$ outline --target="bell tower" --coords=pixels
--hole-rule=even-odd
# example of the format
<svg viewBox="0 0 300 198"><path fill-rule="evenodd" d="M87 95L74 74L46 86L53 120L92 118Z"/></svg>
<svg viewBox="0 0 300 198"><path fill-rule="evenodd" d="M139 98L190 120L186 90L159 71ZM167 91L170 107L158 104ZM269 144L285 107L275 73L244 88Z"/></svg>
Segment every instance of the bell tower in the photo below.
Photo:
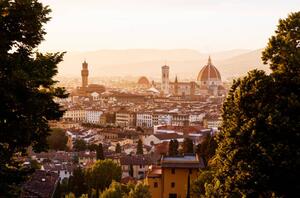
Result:
<svg viewBox="0 0 300 198"><path fill-rule="evenodd" d="M169 93L169 66L165 65L163 66L162 67L162 79L161 90L164 95L168 95Z"/></svg>
<svg viewBox="0 0 300 198"><path fill-rule="evenodd" d="M88 68L88 64L85 60L82 64L81 77L82 75L82 87L83 89L87 87L88 83L88 75L89 73Z"/></svg>

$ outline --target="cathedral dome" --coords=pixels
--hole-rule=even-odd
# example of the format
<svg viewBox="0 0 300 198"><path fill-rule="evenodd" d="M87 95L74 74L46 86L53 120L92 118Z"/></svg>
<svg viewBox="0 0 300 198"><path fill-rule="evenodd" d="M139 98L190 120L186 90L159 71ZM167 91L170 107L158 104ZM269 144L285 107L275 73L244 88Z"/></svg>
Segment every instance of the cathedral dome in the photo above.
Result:
<svg viewBox="0 0 300 198"><path fill-rule="evenodd" d="M140 85L149 86L150 84L149 80L144 76L143 76L139 78L138 83Z"/></svg>
<svg viewBox="0 0 300 198"><path fill-rule="evenodd" d="M218 70L211 62L211 58L209 57L207 65L204 66L200 71L197 78L197 81L205 82L212 81L221 81L221 76Z"/></svg>

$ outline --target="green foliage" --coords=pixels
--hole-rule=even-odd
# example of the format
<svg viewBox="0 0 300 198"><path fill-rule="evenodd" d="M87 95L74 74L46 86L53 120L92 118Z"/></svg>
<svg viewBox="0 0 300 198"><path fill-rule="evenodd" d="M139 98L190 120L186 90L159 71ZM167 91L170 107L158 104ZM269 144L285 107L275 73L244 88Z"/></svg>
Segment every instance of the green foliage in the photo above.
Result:
<svg viewBox="0 0 300 198"><path fill-rule="evenodd" d="M105 159L104 155L103 148L102 144L100 143L97 148L96 153L96 159L99 160L104 160Z"/></svg>
<svg viewBox="0 0 300 198"><path fill-rule="evenodd" d="M211 183L213 178L214 172L211 170L201 170L199 174L199 175L196 180L192 181L191 188L191 197L196 198L201 197L205 197L205 184L207 183Z"/></svg>
<svg viewBox="0 0 300 198"><path fill-rule="evenodd" d="M96 189L97 194L99 190L103 191L104 189L109 187L113 180L116 181L120 181L121 179L122 172L121 168L118 164L113 161L109 159L105 159L107 160L98 160L92 167L87 170L86 175L89 187L92 188Z"/></svg>
<svg viewBox="0 0 300 198"><path fill-rule="evenodd" d="M87 143L82 139L76 139L73 146L73 149L78 152L79 151L85 151L87 148Z"/></svg>
<svg viewBox="0 0 300 198"><path fill-rule="evenodd" d="M120 183L116 182L113 181L109 188L108 188L102 192L100 198L122 198L124 194L122 189L122 185Z"/></svg>
<svg viewBox="0 0 300 198"><path fill-rule="evenodd" d="M139 138L137 146L137 150L136 154L141 155L143 155L143 144L141 140Z"/></svg>
<svg viewBox="0 0 300 198"><path fill-rule="evenodd" d="M217 136L218 146L215 159L216 165L214 168L215 172L212 182L206 185L206 195L218 197L230 196L243 197L300 197L300 184L299 180L300 172L300 124L300 40L300 12L290 14L288 18L284 20L280 20L275 36L271 37L267 47L263 53L263 61L270 64L272 72L269 76L261 71L255 71L249 72L247 76L234 82L234 83L223 106L223 121L221 133Z"/></svg>
<svg viewBox="0 0 300 198"><path fill-rule="evenodd" d="M83 194L87 192L87 182L83 170L79 167L73 170L73 174L69 179L69 191L74 193L76 197L78 197Z"/></svg>
<svg viewBox="0 0 300 198"><path fill-rule="evenodd" d="M49 14L51 10L35 0L2 0L0 3L0 88L1 95L0 100L0 179L0 197L9 197L11 190L24 179L23 169L21 164L15 160L15 155L20 154L24 154L29 146L32 146L35 151L39 152L47 149L47 137L50 131L48 124L48 120L58 120L63 114L63 112L58 104L53 101L54 98L63 98L67 96L63 88L55 86L56 82L52 79L57 73L57 64L62 61L63 53L51 53L43 54L36 52L36 48L44 38L45 32L43 25L50 20Z"/></svg>
<svg viewBox="0 0 300 198"><path fill-rule="evenodd" d="M94 144L89 144L87 147L89 151L97 151L98 147L98 145Z"/></svg>
<svg viewBox="0 0 300 198"><path fill-rule="evenodd" d="M121 153L121 147L119 143L117 143L115 151L117 153Z"/></svg>
<svg viewBox="0 0 300 198"><path fill-rule="evenodd" d="M54 128L52 130L51 128L50 136L48 136L47 140L48 146L49 144L49 149L54 150L66 150L67 146L66 147L68 138L65 133L62 129Z"/></svg>
<svg viewBox="0 0 300 198"><path fill-rule="evenodd" d="M186 153L194 153L194 145L192 140L188 138L185 138L183 144L183 152Z"/></svg>
<svg viewBox="0 0 300 198"><path fill-rule="evenodd" d="M66 195L65 198L76 198L76 195L75 197L74 193L70 193Z"/></svg>
<svg viewBox="0 0 300 198"><path fill-rule="evenodd" d="M177 140L175 138L173 141L172 139L169 143L169 148L168 155L170 156L174 156L178 155L178 150L179 144Z"/></svg>
<svg viewBox="0 0 300 198"><path fill-rule="evenodd" d="M214 137L212 137L209 133L205 138L203 142L202 143L197 145L196 151L197 155L203 159L206 166L208 165L208 163L212 158L215 154L217 146L218 146L216 141Z"/></svg>
<svg viewBox="0 0 300 198"><path fill-rule="evenodd" d="M38 162L37 160L30 160L30 165L32 169L40 169L41 167L41 166Z"/></svg>
<svg viewBox="0 0 300 198"><path fill-rule="evenodd" d="M131 190L129 194L128 198L151 198L151 194L149 190L149 186L146 185L140 182L140 183L137 184L134 189Z"/></svg>

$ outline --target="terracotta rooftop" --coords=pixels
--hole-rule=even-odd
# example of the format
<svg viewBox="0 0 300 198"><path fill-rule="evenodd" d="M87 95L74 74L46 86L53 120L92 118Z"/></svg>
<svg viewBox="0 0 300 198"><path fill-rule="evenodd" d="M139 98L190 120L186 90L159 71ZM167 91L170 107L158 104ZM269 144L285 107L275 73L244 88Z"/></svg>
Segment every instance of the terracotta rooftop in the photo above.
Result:
<svg viewBox="0 0 300 198"><path fill-rule="evenodd" d="M161 177L162 173L162 168L159 166L154 166L150 168L148 173L147 177L152 178L154 178Z"/></svg>
<svg viewBox="0 0 300 198"><path fill-rule="evenodd" d="M199 160L197 156L195 155L190 155L192 156L187 155L185 156L176 156L172 157L168 156L169 157L163 157L161 161L161 164L163 168L203 168L205 167L202 159Z"/></svg>

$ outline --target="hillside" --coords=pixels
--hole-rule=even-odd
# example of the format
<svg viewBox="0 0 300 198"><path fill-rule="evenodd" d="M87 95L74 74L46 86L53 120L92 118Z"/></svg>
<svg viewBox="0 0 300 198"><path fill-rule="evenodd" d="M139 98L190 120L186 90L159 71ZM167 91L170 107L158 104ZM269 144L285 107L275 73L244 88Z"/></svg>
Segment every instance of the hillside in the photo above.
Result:
<svg viewBox="0 0 300 198"><path fill-rule="evenodd" d="M202 67L207 62L208 54L201 53L195 50L185 49L166 50L144 49L134 49L130 50L101 50L93 52L71 52L66 54L63 62L59 66L59 76L80 76L81 64L85 58L89 64L90 75L91 77L104 76L122 76L126 75L137 76L144 75L150 77L160 77L161 72L160 67L166 63L170 66L170 75L173 79L177 74L181 79L186 78L195 78ZM250 51L248 50L233 50L229 51L211 53L213 63L220 71L223 79L240 76L245 74L251 69L257 68L267 70L267 66L263 65L260 59L261 55L261 50Z"/></svg>

